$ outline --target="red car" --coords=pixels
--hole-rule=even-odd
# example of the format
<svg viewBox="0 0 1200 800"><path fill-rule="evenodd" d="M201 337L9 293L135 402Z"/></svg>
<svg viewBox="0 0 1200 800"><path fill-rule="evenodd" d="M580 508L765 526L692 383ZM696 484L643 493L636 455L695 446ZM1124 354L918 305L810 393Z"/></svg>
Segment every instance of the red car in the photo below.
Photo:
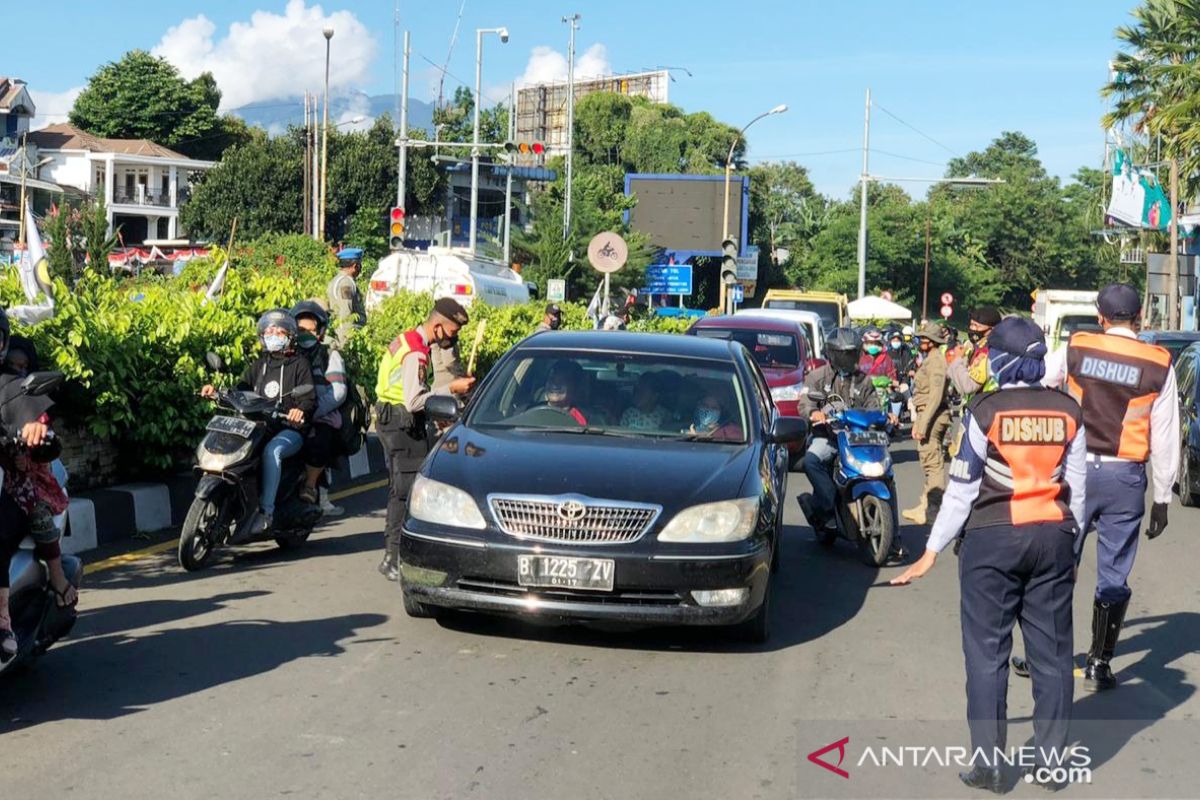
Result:
<svg viewBox="0 0 1200 800"><path fill-rule="evenodd" d="M700 319L687 331L688 335L738 341L751 353L766 379L774 403L781 416L796 417L803 383L807 371L815 366L811 349L802 324L788 319L746 316L715 316ZM794 457L803 452L804 443L794 443L788 447Z"/></svg>

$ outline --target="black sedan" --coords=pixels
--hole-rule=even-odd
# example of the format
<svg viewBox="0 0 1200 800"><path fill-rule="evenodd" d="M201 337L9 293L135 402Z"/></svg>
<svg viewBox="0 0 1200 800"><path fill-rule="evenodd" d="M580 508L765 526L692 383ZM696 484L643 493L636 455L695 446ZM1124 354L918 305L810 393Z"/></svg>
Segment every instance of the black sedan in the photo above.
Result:
<svg viewBox="0 0 1200 800"><path fill-rule="evenodd" d="M789 442L803 441L806 425L802 420L777 416L768 387L752 356L738 343L694 337L616 332L552 332L530 336L507 353L483 382L462 420L452 398L432 398L426 408L432 418L455 422L426 459L411 491L400 549L403 602L410 616L431 616L439 607L563 618L691 625L729 625L744 638L761 641L767 638L770 574L778 562Z"/></svg>

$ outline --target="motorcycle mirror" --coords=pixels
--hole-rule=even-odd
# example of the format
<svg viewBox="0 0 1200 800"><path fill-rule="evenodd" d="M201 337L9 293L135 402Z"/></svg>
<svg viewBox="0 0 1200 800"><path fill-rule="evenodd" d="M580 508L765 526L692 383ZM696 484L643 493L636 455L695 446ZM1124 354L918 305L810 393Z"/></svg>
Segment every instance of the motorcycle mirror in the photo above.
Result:
<svg viewBox="0 0 1200 800"><path fill-rule="evenodd" d="M57 371L40 371L29 374L21 383L22 390L25 395L36 396L44 395L58 388L65 380L64 373Z"/></svg>
<svg viewBox="0 0 1200 800"><path fill-rule="evenodd" d="M222 358L217 354L211 351L206 353L205 360L207 365L213 370L217 372L224 372L226 365Z"/></svg>

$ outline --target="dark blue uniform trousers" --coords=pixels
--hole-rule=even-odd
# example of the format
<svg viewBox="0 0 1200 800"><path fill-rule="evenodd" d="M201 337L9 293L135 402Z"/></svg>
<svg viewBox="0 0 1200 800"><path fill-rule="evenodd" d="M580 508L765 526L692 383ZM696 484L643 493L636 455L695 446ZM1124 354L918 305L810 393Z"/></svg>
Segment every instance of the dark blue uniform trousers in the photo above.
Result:
<svg viewBox="0 0 1200 800"><path fill-rule="evenodd" d="M1008 672L1014 622L1019 618L1032 678L1035 740L1038 748L1066 748L1073 693L1073 641L1072 618L1074 524L1055 523L1035 525L990 527L966 532L959 557L961 592L961 624L966 669L967 711L973 749L982 749L990 765L996 766L991 753L1006 746Z"/></svg>
<svg viewBox="0 0 1200 800"><path fill-rule="evenodd" d="M1094 526L1097 533L1097 573L1096 599L1106 603L1123 603L1132 596L1127 581L1135 560L1140 524L1144 516L1147 479L1145 464L1136 462L1102 461L1089 453L1087 469L1087 489L1083 536L1079 539L1076 561L1081 557L1084 538Z"/></svg>

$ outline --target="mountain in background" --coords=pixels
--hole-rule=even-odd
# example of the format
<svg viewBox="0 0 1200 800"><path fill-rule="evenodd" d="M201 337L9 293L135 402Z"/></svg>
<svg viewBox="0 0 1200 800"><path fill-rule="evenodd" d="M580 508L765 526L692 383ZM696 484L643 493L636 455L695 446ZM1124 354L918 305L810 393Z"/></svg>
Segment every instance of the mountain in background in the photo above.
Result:
<svg viewBox="0 0 1200 800"><path fill-rule="evenodd" d="M290 125L301 126L303 122L303 97L257 102L230 111L248 124L262 127L272 134L282 133ZM373 95L358 92L332 96L329 111L331 124L343 119L359 116L375 118L385 113L396 117L396 98L395 94ZM433 104L409 97L409 127L432 129Z"/></svg>

